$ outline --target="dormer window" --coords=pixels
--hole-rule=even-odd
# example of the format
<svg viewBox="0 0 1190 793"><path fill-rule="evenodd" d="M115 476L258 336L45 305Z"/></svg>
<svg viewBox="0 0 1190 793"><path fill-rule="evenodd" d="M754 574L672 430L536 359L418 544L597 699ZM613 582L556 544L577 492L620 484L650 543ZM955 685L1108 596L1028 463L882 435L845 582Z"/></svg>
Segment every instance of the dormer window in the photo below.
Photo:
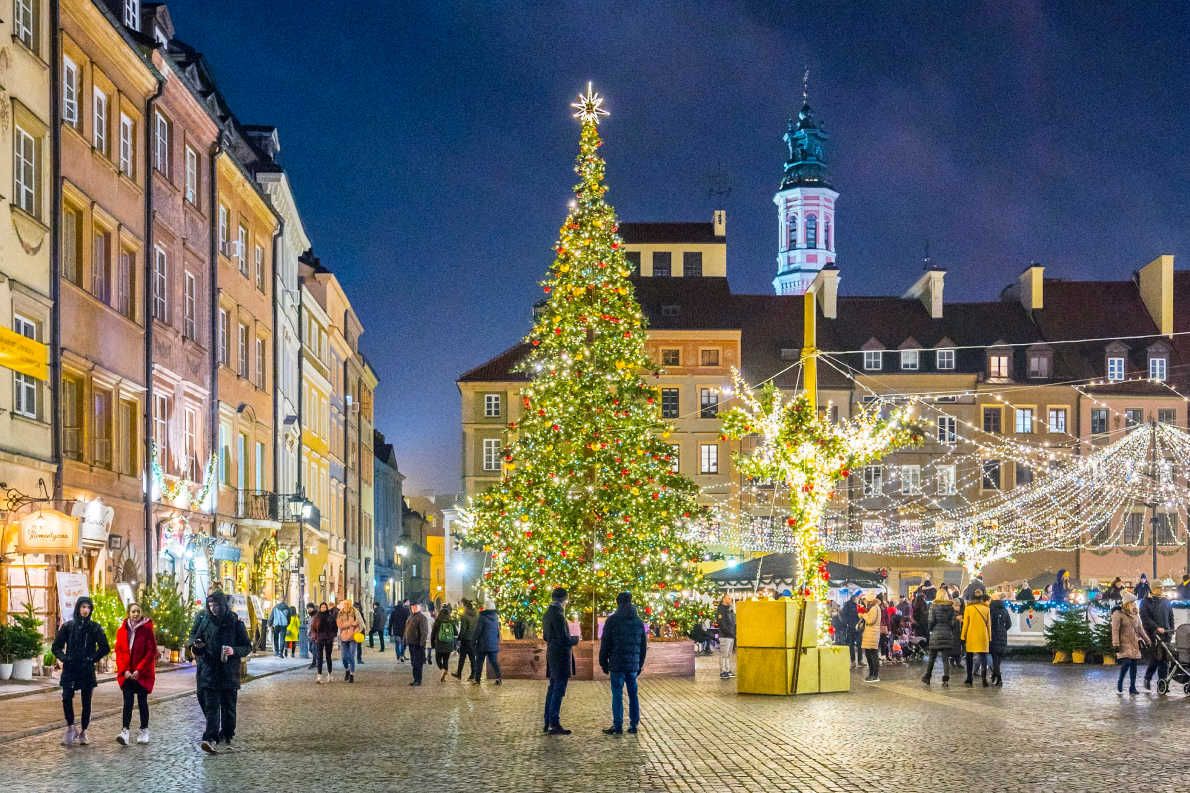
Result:
<svg viewBox="0 0 1190 793"><path fill-rule="evenodd" d="M654 277L663 278L671 277L672 273L672 252L664 251L666 252L654 252L652 255L652 268Z"/></svg>
<svg viewBox="0 0 1190 793"><path fill-rule="evenodd" d="M666 304L661 306L661 316L667 318L675 318L679 316L680 308L677 304Z"/></svg>
<svg viewBox="0 0 1190 793"><path fill-rule="evenodd" d="M1108 356L1107 361L1107 380L1110 382L1122 382L1125 378L1125 358L1122 356Z"/></svg>
<svg viewBox="0 0 1190 793"><path fill-rule="evenodd" d="M123 21L126 26L136 31L140 31L140 0L124 0L123 5Z"/></svg>
<svg viewBox="0 0 1190 793"><path fill-rule="evenodd" d="M938 349L936 352L936 368L940 370L951 370L955 369L955 349Z"/></svg>
<svg viewBox="0 0 1190 793"><path fill-rule="evenodd" d="M863 367L865 371L879 371L882 367L882 351L878 350L867 350L863 352Z"/></svg>
<svg viewBox="0 0 1190 793"><path fill-rule="evenodd" d="M987 375L989 379L1011 379L1011 353L1006 351L993 351L988 353L987 364Z"/></svg>
<svg viewBox="0 0 1190 793"><path fill-rule="evenodd" d="M915 371L919 369L919 350L902 350L900 353L900 368L905 371Z"/></svg>
<svg viewBox="0 0 1190 793"><path fill-rule="evenodd" d="M1028 377L1032 379L1049 379L1052 375L1052 354L1046 351L1030 351L1028 354Z"/></svg>
<svg viewBox="0 0 1190 793"><path fill-rule="evenodd" d="M1167 379L1168 360L1162 356L1153 356L1148 359L1149 379L1162 382Z"/></svg>

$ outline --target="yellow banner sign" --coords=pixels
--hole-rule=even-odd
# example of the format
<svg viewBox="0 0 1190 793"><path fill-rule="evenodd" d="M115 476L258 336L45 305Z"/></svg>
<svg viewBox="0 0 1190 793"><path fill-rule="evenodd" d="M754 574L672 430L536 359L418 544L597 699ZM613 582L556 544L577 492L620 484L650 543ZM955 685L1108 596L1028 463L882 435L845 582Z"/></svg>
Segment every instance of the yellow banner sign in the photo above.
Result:
<svg viewBox="0 0 1190 793"><path fill-rule="evenodd" d="M79 520L54 509L43 509L23 516L17 521L18 529L16 552L23 554L40 554L77 553L79 549Z"/></svg>
<svg viewBox="0 0 1190 793"><path fill-rule="evenodd" d="M7 328L0 327L0 365L14 371L43 381L48 380L49 346Z"/></svg>

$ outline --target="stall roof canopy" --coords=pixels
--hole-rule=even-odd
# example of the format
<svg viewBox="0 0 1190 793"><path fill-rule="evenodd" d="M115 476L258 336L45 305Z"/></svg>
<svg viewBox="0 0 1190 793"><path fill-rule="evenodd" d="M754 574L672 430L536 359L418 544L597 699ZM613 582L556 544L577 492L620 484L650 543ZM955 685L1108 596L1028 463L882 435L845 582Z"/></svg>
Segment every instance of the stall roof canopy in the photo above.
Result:
<svg viewBox="0 0 1190 793"><path fill-rule="evenodd" d="M733 566L727 567L708 575L707 579L717 584L728 586L751 586L756 583L759 571L759 584L763 586L792 586L794 582L795 553L774 553L745 561ZM828 572L831 584L837 586L847 582L863 587L880 587L884 582L877 573L838 563L828 562Z"/></svg>

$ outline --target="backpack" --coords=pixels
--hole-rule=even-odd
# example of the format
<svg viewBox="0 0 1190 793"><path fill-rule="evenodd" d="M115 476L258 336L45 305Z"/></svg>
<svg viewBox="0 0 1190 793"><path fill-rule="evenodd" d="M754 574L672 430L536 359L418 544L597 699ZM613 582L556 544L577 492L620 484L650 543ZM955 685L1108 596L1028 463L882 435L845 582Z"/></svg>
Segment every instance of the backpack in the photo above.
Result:
<svg viewBox="0 0 1190 793"><path fill-rule="evenodd" d="M441 623L439 627L438 636L438 642L441 644L448 644L453 645L457 638L457 625L452 619Z"/></svg>

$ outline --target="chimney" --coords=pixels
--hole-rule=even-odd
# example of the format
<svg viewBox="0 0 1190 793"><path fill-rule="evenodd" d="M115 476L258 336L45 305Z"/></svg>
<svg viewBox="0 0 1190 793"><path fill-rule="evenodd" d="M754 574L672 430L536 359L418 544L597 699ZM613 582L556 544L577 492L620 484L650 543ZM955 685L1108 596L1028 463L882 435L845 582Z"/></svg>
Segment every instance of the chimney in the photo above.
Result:
<svg viewBox="0 0 1190 793"><path fill-rule="evenodd" d="M1029 312L1044 309L1044 267L1034 260L1018 277L1020 301L1024 309Z"/></svg>
<svg viewBox="0 0 1190 793"><path fill-rule="evenodd" d="M1173 285L1174 255L1163 254L1138 270L1135 275L1140 295L1149 314L1162 335L1173 336Z"/></svg>
<svg viewBox="0 0 1190 793"><path fill-rule="evenodd" d="M244 125L242 128L246 137L250 140L260 153L270 161L275 162L280 149L278 132L276 127L269 125Z"/></svg>
<svg viewBox="0 0 1190 793"><path fill-rule="evenodd" d="M726 237L726 214L725 210L719 209L713 212L713 232L715 237Z"/></svg>
<svg viewBox="0 0 1190 793"><path fill-rule="evenodd" d="M822 313L824 319L837 319L837 297L839 277L839 269L832 263L825 266L816 276L811 288L815 293L817 302Z"/></svg>
<svg viewBox="0 0 1190 793"><path fill-rule="evenodd" d="M931 319L940 319L943 315L943 297L945 270L931 265L903 295L903 299L919 299L927 310Z"/></svg>

